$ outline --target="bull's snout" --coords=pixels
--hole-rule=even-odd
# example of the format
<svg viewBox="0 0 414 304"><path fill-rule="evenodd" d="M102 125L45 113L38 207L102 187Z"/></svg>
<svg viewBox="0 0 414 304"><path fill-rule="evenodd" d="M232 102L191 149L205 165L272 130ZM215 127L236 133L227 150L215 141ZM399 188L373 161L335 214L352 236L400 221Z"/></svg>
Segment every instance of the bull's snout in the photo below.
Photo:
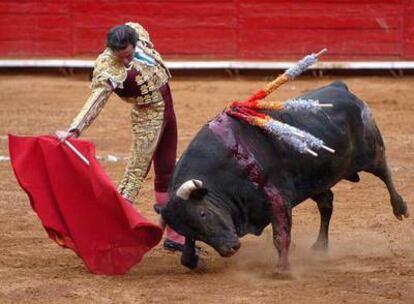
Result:
<svg viewBox="0 0 414 304"><path fill-rule="evenodd" d="M229 257L233 255L240 249L241 245L242 244L238 241L236 244L231 246L221 247L219 251L218 249L219 254L223 257Z"/></svg>

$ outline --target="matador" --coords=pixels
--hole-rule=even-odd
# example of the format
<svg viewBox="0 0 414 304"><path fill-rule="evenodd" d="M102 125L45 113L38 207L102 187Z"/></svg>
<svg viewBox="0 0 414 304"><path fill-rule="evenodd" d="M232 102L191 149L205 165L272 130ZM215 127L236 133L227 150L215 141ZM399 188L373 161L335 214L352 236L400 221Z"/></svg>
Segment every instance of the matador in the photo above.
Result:
<svg viewBox="0 0 414 304"><path fill-rule="evenodd" d="M177 140L177 127L170 88L168 83L171 77L170 73L159 53L155 50L147 31L139 23L125 23L127 24L114 27L107 33L106 49L98 57L95 63L91 87L92 91L87 101L79 113L72 122L66 136L80 136L91 124L98 115L114 91L123 100L131 104L132 144L130 157L123 177L119 185L118 190L128 201L133 202L141 188L152 161L154 165L155 179L154 185L156 206L161 207L168 202L168 183L176 162ZM182 250L185 239L167 226L167 237L163 244L165 248L171 250Z"/></svg>

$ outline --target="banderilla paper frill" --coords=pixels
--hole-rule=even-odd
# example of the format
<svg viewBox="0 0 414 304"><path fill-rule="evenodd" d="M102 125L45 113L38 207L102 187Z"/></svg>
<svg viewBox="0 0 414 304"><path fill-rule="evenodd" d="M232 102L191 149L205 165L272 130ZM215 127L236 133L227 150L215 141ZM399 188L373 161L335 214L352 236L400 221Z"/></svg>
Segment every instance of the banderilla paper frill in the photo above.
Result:
<svg viewBox="0 0 414 304"><path fill-rule="evenodd" d="M323 149L334 154L334 149L326 146L323 140L316 137L311 134L290 125L274 119L268 115L259 112L256 110L272 110L279 111L283 110L292 111L303 111L315 113L323 107L333 106L330 104L320 104L318 100L306 99L294 99L283 102L265 101L263 99L283 84L295 78L317 61L319 56L327 50L324 49L318 53L306 56L295 65L290 68L264 88L258 91L246 101L234 101L226 111L227 114L245 121L254 126L261 128L271 135L291 146L297 151L301 153L308 153L314 156L319 156L314 150Z"/></svg>

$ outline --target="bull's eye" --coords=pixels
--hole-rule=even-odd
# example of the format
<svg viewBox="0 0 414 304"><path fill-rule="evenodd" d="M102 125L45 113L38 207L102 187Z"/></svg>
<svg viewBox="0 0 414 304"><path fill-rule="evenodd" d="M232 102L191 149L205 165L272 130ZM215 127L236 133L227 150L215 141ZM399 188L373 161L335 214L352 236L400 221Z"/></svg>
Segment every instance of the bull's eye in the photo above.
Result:
<svg viewBox="0 0 414 304"><path fill-rule="evenodd" d="M206 216L206 214L204 210L201 210L200 213L200 217L204 219Z"/></svg>

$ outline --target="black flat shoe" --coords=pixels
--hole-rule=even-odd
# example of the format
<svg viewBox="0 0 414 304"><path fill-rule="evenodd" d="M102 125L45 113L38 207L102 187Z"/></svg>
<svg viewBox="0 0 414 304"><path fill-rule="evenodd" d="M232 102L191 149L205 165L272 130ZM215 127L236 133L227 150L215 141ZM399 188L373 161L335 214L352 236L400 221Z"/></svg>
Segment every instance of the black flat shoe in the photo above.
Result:
<svg viewBox="0 0 414 304"><path fill-rule="evenodd" d="M160 214L162 210L162 207L160 206L161 205L155 204L153 206L154 211L158 214Z"/></svg>
<svg viewBox="0 0 414 304"><path fill-rule="evenodd" d="M163 244L163 248L166 250L173 252L179 251L182 252L184 248L184 245L177 242L173 241L169 239L165 239L165 240Z"/></svg>
<svg viewBox="0 0 414 304"><path fill-rule="evenodd" d="M178 251L183 252L184 248L184 244L181 244L176 242L169 239L165 239L163 246L164 249L169 251L174 252ZM196 254L200 254L202 252L201 247L197 246L195 246L195 248Z"/></svg>

